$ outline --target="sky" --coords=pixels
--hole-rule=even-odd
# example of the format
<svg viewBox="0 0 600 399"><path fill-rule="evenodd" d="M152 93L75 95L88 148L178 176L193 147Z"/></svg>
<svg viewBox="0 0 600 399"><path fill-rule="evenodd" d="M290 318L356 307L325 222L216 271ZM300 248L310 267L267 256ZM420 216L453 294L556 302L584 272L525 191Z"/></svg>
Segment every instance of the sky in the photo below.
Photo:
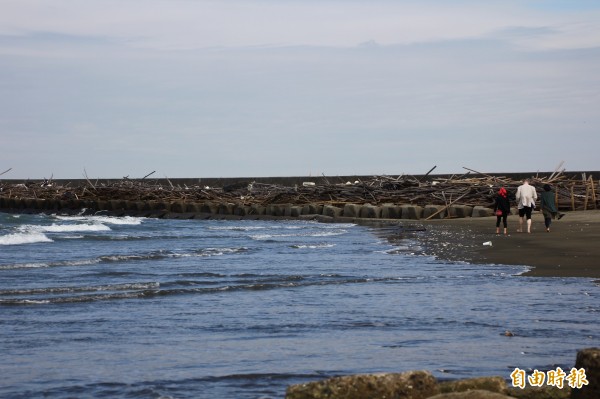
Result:
<svg viewBox="0 0 600 399"><path fill-rule="evenodd" d="M0 173L10 168L0 179L81 178L140 178L154 171L153 178L381 175L424 174L435 166L434 174L463 174L467 168L486 173L553 171L560 165L567 171L599 171L600 131L600 2L593 0L423 0L413 1L391 0L0 0Z"/></svg>

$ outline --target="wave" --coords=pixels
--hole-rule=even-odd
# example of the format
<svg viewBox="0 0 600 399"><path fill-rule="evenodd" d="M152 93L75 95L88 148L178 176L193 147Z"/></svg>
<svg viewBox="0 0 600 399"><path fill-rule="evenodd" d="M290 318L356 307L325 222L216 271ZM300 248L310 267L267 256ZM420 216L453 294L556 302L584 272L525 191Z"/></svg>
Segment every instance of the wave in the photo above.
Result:
<svg viewBox="0 0 600 399"><path fill-rule="evenodd" d="M163 240L175 240L179 241L189 239L198 239L198 236L170 235L155 235L147 234L149 235L135 234L128 234L122 233L124 234L97 235L93 234L84 235L84 239L91 241L140 241Z"/></svg>
<svg viewBox="0 0 600 399"><path fill-rule="evenodd" d="M89 222L95 224L102 224L125 225L140 225L145 218L134 217L128 216L119 217L101 216L62 216L56 215L55 218L59 220L70 221L80 221Z"/></svg>
<svg viewBox="0 0 600 399"><path fill-rule="evenodd" d="M141 298L147 296L154 296L160 285L158 282L142 282L140 283L132 283L114 284L94 286L55 287L9 290L0 290L0 296L11 296L14 298L0 299L0 305L30 305L53 304L91 302L108 300ZM18 298L25 295L44 296L46 297ZM69 295L69 294L85 293L83 295ZM47 296L49 295L61 295L59 296ZM105 291L110 293L100 293Z"/></svg>
<svg viewBox="0 0 600 399"><path fill-rule="evenodd" d="M131 254L109 255L104 255L99 257L98 260L101 262L116 262L129 261L148 260L152 260L170 258L189 256L189 254L180 254L168 251L161 251L157 251L144 254Z"/></svg>
<svg viewBox="0 0 600 399"><path fill-rule="evenodd" d="M337 244L320 243L322 244L302 244L290 245L291 248L298 249L313 249L330 248L335 246Z"/></svg>
<svg viewBox="0 0 600 399"><path fill-rule="evenodd" d="M41 263L26 263L7 265L0 265L0 270L23 269L35 268L58 267L83 266L101 263L137 261L152 260L159 260L171 258L198 257L202 257L221 256L230 254L247 253L250 249L246 247L236 247L230 248L226 247L224 248L207 248L196 250L189 252L176 252L164 250L153 251L148 253L104 255L91 259L80 259L76 260Z"/></svg>
<svg viewBox="0 0 600 399"><path fill-rule="evenodd" d="M395 246L394 248L382 251L376 251L374 252L381 253L382 253L390 255L419 255L421 254L422 248L418 246L413 246L408 245L404 246Z"/></svg>
<svg viewBox="0 0 600 399"><path fill-rule="evenodd" d="M63 239L82 239L86 237L83 235L67 235L60 237Z"/></svg>
<svg viewBox="0 0 600 399"><path fill-rule="evenodd" d="M88 224L63 224L41 225L28 225L20 226L19 230L27 231L46 232L54 233L69 232L79 232L102 231L111 231L110 227L103 224L97 223L92 223Z"/></svg>
<svg viewBox="0 0 600 399"><path fill-rule="evenodd" d="M311 222L311 224L315 224L318 228L323 229L340 229L351 228L357 226L357 224L351 223L329 223Z"/></svg>
<svg viewBox="0 0 600 399"><path fill-rule="evenodd" d="M236 247L234 248L207 248L199 250L196 253L200 256L219 256L227 254L232 254L248 252L250 249L246 247Z"/></svg>
<svg viewBox="0 0 600 399"><path fill-rule="evenodd" d="M326 237L337 236L342 235L347 233L347 230L339 229L341 230L312 232L293 234L295 233L281 234L262 234L250 235L250 238L254 240L271 240L279 238L300 237Z"/></svg>
<svg viewBox="0 0 600 399"><path fill-rule="evenodd" d="M82 302L93 302L106 300L129 299L142 298L148 295L148 290L139 291L105 294L98 294L75 296L57 297L53 298L37 299L0 299L0 305L24 305L47 304L81 303ZM150 291L150 297L152 294Z"/></svg>
<svg viewBox="0 0 600 399"><path fill-rule="evenodd" d="M0 265L0 270L20 269L37 268L42 268L49 267L49 263L26 263L24 264L4 265Z"/></svg>
<svg viewBox="0 0 600 399"><path fill-rule="evenodd" d="M40 232L27 232L23 233L16 233L0 236L0 245L17 245L37 243L48 242L53 242L53 240L48 237L44 234Z"/></svg>
<svg viewBox="0 0 600 399"><path fill-rule="evenodd" d="M131 398L140 397L156 398L193 397L260 398L284 397L286 386L327 378L331 375L320 372L310 373L258 373L213 375L176 379L158 379L129 383L110 381L97 382L84 385L73 383L69 380L64 380L63 384L41 390L28 390L23 393L24 389L17 388L13 396L20 398L65 397L81 397L83 392L89 397L127 397ZM215 396L214 392L218 392Z"/></svg>
<svg viewBox="0 0 600 399"><path fill-rule="evenodd" d="M193 251L194 252L176 252L161 250L143 254L108 255L99 257L100 261L108 262L121 261L152 260L170 258L219 256L229 254L241 253L250 250L245 247L240 247L230 248L226 247L224 248L205 248Z"/></svg>
<svg viewBox="0 0 600 399"><path fill-rule="evenodd" d="M16 245L37 243L44 242L54 242L54 240L48 237L45 233L74 233L111 231L110 227L100 223L86 223L84 224L62 224L40 225L33 225L29 224L16 227L16 232L9 234L0 236L0 245ZM66 239L81 239L86 237L81 235L65 235L59 238Z"/></svg>
<svg viewBox="0 0 600 399"><path fill-rule="evenodd" d="M143 299L181 295L206 295L245 291L265 291L281 289L292 289L309 286L343 285L350 284L367 284L377 282L396 281L396 278L370 278L337 276L329 280L316 279L302 276L295 276L289 279L282 275L280 279L268 279L264 281L250 281L245 283L220 285L214 286L220 282L179 281L158 283L140 283L85 287L62 287L0 291L0 296L12 296L14 298L0 299L0 305L20 305L53 304L87 302L126 299ZM18 298L23 295L52 295L54 294L65 294L61 296L48 296L41 298ZM67 295L71 293L88 293L83 295ZM117 291L119 292L99 293L103 291Z"/></svg>
<svg viewBox="0 0 600 399"><path fill-rule="evenodd" d="M337 223L325 224L317 222L305 221L301 221L295 222L289 221L284 224L272 224L261 226L251 225L249 226L241 224L216 226L211 226L207 227L208 230L225 231L247 231L270 230L301 230L312 229L325 230L350 228L356 226L356 224L350 223Z"/></svg>
<svg viewBox="0 0 600 399"><path fill-rule="evenodd" d="M0 296L34 295L45 294L69 293L82 292L114 291L151 289L160 287L159 282L145 282L141 283L133 283L115 284L94 286L72 287L64 286L66 287L53 287L24 289L16 289L0 290Z"/></svg>
<svg viewBox="0 0 600 399"><path fill-rule="evenodd" d="M20 305L43 304L58 304L67 303L90 302L110 300L125 299L153 298L167 296L193 294L204 294L219 293L231 291L266 290L276 288L280 285L274 284L248 284L244 285L229 285L217 287L203 288L180 288L167 290L163 289L151 289L136 291L129 291L104 294L95 294L71 296L50 297L37 299L25 298L20 298L0 299L0 305ZM294 286L292 283L286 287Z"/></svg>
<svg viewBox="0 0 600 399"><path fill-rule="evenodd" d="M208 230L223 231L248 231L263 230L268 228L269 227L261 226L211 226L207 228Z"/></svg>
<svg viewBox="0 0 600 399"><path fill-rule="evenodd" d="M81 260L61 261L57 262L41 263L26 263L7 265L0 265L0 270L22 269L39 268L55 267L74 266L83 266L88 265L95 264L99 263L99 259L83 259Z"/></svg>

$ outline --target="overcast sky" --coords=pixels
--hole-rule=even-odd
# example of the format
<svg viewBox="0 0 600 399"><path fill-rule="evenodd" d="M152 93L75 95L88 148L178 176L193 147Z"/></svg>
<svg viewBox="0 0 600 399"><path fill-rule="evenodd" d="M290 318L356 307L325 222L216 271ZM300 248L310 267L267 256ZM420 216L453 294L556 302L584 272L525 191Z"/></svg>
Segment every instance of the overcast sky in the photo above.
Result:
<svg viewBox="0 0 600 399"><path fill-rule="evenodd" d="M155 170L154 177L319 176L385 174L423 174L436 165L435 173L463 173L465 167L489 173L553 171L562 160L567 171L600 170L600 1L565 0L464 0L460 1L342 0L0 0L0 173L12 167L2 178L81 178L85 170L90 178L142 177Z"/></svg>

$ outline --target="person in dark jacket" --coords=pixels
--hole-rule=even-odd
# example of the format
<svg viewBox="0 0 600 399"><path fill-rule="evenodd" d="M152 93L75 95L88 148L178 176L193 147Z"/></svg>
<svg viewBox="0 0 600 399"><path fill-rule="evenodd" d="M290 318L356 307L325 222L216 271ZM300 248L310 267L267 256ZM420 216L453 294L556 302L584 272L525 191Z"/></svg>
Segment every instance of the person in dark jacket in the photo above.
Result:
<svg viewBox="0 0 600 399"><path fill-rule="evenodd" d="M508 198L506 189L503 187L499 189L497 196L495 204L494 211L497 217L496 226L496 234L500 234L500 222L502 219L504 230L504 235L508 237L507 224L507 218L510 213L510 202Z"/></svg>
<svg viewBox="0 0 600 399"><path fill-rule="evenodd" d="M558 219L562 218L564 214L559 214L556 205L555 198L555 194L549 184L546 184L543 186L544 190L541 194L541 201L540 203L542 212L544 217L545 226L547 232L550 232L550 227L552 219L558 217Z"/></svg>

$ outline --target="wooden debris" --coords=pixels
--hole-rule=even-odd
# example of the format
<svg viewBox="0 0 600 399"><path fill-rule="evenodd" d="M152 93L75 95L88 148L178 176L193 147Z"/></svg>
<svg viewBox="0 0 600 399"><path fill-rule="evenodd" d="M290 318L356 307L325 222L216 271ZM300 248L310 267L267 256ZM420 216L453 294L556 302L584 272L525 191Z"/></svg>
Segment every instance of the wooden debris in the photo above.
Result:
<svg viewBox="0 0 600 399"><path fill-rule="evenodd" d="M0 173L0 176L5 174L11 171L13 169L11 168L8 169Z"/></svg>
<svg viewBox="0 0 600 399"><path fill-rule="evenodd" d="M153 181L148 178L153 172L140 179L124 178L112 183L92 183L84 171L84 178L76 188L69 184L61 185L56 181L14 183L0 180L0 197L52 199L64 197L65 193L77 193L78 200L111 200L142 201L227 202L247 205L290 204L301 205L314 203L343 205L347 203L379 205L383 204L442 205L445 209L453 204L493 207L498 190L503 186L509 193L509 199L513 200L521 180L514 180L504 176L493 176L465 168L470 172L459 176L446 177L430 175L420 179L407 175L395 176L374 176L351 182L334 183L323 175L322 181L313 185L300 185L288 186L255 182L228 185L224 187L209 187L201 185L174 185L168 178ZM546 177L538 175L530 179L533 186L540 192L545 184L551 184L556 193L556 198L559 208L571 210L597 208L597 199L593 177L567 177L565 173L556 171Z"/></svg>

